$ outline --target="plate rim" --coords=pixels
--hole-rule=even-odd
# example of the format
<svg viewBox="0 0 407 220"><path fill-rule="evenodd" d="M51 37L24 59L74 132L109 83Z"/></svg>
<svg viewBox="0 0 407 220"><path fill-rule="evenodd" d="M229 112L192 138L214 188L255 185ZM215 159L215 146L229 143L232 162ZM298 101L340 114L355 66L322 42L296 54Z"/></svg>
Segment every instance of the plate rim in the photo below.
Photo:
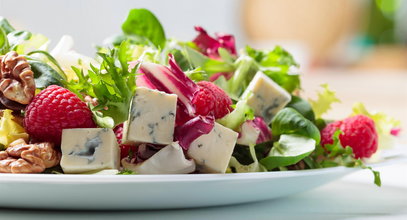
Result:
<svg viewBox="0 0 407 220"><path fill-rule="evenodd" d="M147 174L125 175L109 175L87 174L0 174L0 184L5 183L14 183L19 182L30 183L65 184L71 183L90 184L122 183L153 183L157 182L161 183L170 182L199 182L228 181L260 179L294 178L295 177L318 175L325 173L338 172L352 172L360 169L361 168L339 166L338 167L320 168L316 169L300 170L278 171L261 172L241 173L209 174Z"/></svg>

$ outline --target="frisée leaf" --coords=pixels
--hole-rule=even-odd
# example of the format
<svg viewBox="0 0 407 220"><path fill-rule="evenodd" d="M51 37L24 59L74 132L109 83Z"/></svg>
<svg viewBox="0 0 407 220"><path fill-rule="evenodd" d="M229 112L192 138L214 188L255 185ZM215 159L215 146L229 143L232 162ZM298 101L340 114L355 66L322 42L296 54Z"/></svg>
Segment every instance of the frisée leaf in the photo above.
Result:
<svg viewBox="0 0 407 220"><path fill-rule="evenodd" d="M340 101L337 97L335 92L334 91L330 89L328 84L322 84L321 86L323 90L318 92L317 94L319 99L315 100L309 99L309 101L315 114L316 119L317 118L321 118L322 115L326 113L330 110L333 103L339 103Z"/></svg>

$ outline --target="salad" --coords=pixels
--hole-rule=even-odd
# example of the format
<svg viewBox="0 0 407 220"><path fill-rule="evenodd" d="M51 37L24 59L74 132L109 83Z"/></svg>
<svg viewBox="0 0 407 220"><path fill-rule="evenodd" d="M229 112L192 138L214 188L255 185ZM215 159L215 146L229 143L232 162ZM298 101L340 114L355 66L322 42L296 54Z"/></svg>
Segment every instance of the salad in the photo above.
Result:
<svg viewBox="0 0 407 220"><path fill-rule="evenodd" d="M398 121L382 113L371 113L360 103L353 105L353 114L342 120L334 121L324 118L334 102L341 102L327 84L320 86L317 99L307 99L301 96L299 66L289 52L278 46L271 50L260 50L247 46L240 50L236 49L234 35L220 33L211 36L204 28L196 26L197 37L188 42L166 37L163 27L153 13L146 9L132 9L122 25L122 33L106 39L103 45L97 47L97 55L94 59L73 51L73 38L65 35L54 48L49 49L49 39L43 35L23 30L17 30L4 18L0 17L0 105L1 109L0 130L0 173L37 173L82 174L102 173L119 174L171 174L265 172L324 168L337 166L356 167L373 170L375 184L380 186L380 174L363 163L377 153L378 149L390 147L401 128Z"/></svg>

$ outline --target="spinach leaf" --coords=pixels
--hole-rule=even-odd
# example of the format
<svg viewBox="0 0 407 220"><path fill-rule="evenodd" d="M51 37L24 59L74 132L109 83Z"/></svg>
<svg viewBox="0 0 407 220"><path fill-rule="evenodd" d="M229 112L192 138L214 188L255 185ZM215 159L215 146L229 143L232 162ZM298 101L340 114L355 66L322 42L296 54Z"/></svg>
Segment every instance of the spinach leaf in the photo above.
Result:
<svg viewBox="0 0 407 220"><path fill-rule="evenodd" d="M35 83L37 88L45 88L50 85L61 85L61 83L60 83L63 79L60 74L47 64L39 61L33 60L28 60L28 61L31 66L31 68L34 73L34 77Z"/></svg>
<svg viewBox="0 0 407 220"><path fill-rule="evenodd" d="M148 42L150 42L158 48L164 48L165 43L166 39L165 33L161 24L153 13L146 9L132 9L129 13L128 17L122 25L122 29L125 34L142 38Z"/></svg>
<svg viewBox="0 0 407 220"><path fill-rule="evenodd" d="M296 110L300 113L306 118L311 121L315 121L315 115L311 106L310 103L303 99L297 96L295 96L293 95L291 100L290 103L288 103L286 107L290 107Z"/></svg>
<svg viewBox="0 0 407 220"><path fill-rule="evenodd" d="M269 153L267 157L261 160L260 163L264 166L269 170L272 170L278 167L282 167L292 165L297 163L304 158L311 154L315 149L315 143L316 143L314 139L294 134L282 134L278 142L275 142Z"/></svg>
<svg viewBox="0 0 407 220"><path fill-rule="evenodd" d="M303 116L297 111L290 107L286 107L277 113L277 115L273 118L272 123L272 130L273 136L278 136L284 134L295 134L300 135L311 138L315 140L318 145L321 138L320 133L317 127L310 121Z"/></svg>

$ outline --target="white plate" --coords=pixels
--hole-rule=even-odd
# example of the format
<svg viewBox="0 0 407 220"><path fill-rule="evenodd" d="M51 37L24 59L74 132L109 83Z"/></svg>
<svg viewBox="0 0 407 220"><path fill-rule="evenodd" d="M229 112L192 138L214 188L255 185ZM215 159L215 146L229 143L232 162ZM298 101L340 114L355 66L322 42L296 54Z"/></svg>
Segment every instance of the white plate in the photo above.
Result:
<svg viewBox="0 0 407 220"><path fill-rule="evenodd" d="M56 209L109 210L136 209L159 209L199 207L223 205L267 200L302 192L330 182L359 169L353 168L336 167L322 169L295 171L257 173L222 174L197 174L175 175L64 175L42 174L0 174L0 207ZM389 161L395 161L396 157Z"/></svg>
<svg viewBox="0 0 407 220"><path fill-rule="evenodd" d="M342 167L315 170L256 173L221 174L163 175L63 175L41 174L1 174L0 179L0 207L59 209L150 209L200 207L242 203L272 199L308 190L337 179L356 170Z"/></svg>

